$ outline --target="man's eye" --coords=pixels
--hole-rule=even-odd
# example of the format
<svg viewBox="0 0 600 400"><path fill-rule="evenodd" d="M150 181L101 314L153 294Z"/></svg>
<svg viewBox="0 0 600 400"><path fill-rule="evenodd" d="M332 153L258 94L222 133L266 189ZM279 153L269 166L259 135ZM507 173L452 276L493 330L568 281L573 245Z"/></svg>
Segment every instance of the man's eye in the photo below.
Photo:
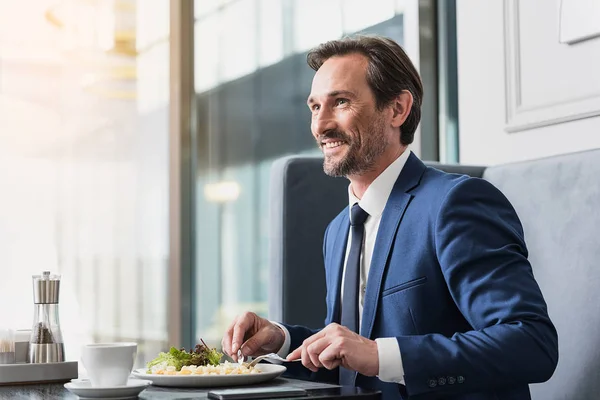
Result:
<svg viewBox="0 0 600 400"><path fill-rule="evenodd" d="M318 111L320 109L320 105L314 104L316 105L311 106L311 110L314 111Z"/></svg>
<svg viewBox="0 0 600 400"><path fill-rule="evenodd" d="M343 98L338 98L340 99L336 99L335 104L338 105L343 105L348 103L348 100Z"/></svg>

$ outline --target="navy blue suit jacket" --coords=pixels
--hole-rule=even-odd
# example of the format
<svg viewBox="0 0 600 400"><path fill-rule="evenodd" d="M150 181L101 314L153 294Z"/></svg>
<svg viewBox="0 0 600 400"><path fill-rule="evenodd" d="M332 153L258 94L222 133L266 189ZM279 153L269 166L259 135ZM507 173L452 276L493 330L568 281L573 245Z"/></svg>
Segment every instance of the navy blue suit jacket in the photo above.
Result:
<svg viewBox="0 0 600 400"><path fill-rule="evenodd" d="M372 257L364 302L361 335L371 339L395 336L398 342L404 368L405 386L357 374L356 386L382 390L384 399L530 399L528 384L547 380L552 375L558 360L557 332L548 316L547 308L528 261L522 226L514 209L502 193L486 180L446 173L426 166L412 153L396 182L383 213ZM327 315L325 324L340 321L340 285L349 228L348 207L327 226L323 248L327 283ZM317 331L299 326L287 326L291 335L291 350ZM323 369L311 377L322 380L335 381L338 372ZM297 377L309 377L310 371L301 366L290 366L290 373Z"/></svg>

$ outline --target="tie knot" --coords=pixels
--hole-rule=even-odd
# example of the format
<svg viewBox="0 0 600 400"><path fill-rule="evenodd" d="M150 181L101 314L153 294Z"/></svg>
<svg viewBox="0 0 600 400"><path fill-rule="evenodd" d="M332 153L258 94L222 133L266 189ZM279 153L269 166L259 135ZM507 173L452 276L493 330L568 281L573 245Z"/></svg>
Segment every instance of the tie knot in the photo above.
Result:
<svg viewBox="0 0 600 400"><path fill-rule="evenodd" d="M352 206L350 218L350 222L352 226L365 224L364 223L369 215L369 214L360 207L358 203L356 203Z"/></svg>

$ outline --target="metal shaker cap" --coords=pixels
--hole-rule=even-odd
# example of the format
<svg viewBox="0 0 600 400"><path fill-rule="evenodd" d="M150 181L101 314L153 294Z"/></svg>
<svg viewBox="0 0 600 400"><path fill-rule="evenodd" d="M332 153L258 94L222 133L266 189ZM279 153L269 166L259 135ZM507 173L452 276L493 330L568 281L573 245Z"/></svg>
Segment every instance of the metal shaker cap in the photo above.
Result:
<svg viewBox="0 0 600 400"><path fill-rule="evenodd" d="M45 271L40 275L32 275L33 287L34 304L57 304L59 300L60 281L61 277L60 275L50 275L50 271Z"/></svg>

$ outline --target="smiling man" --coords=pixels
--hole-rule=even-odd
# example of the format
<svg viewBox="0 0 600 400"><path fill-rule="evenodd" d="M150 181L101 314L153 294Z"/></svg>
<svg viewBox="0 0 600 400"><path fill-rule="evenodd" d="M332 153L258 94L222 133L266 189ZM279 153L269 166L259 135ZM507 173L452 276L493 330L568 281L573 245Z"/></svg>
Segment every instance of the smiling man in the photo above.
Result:
<svg viewBox="0 0 600 400"><path fill-rule="evenodd" d="M356 36L325 43L308 53L308 65L316 71L307 104L312 113L311 131L324 155L324 173L349 178L348 205L327 227L323 247L327 286L327 316L324 328L316 330L274 323L249 312L239 316L231 323L222 340L223 350L234 357L240 347L245 356L276 352L291 359L302 358L302 365L288 365L288 371L295 376L382 390L384 399L530 399L528 383L545 381L552 375L558 360L557 335L529 263L521 224L510 202L487 181L443 172L426 166L408 149L420 119L422 87L418 73L400 46L387 38Z"/></svg>

